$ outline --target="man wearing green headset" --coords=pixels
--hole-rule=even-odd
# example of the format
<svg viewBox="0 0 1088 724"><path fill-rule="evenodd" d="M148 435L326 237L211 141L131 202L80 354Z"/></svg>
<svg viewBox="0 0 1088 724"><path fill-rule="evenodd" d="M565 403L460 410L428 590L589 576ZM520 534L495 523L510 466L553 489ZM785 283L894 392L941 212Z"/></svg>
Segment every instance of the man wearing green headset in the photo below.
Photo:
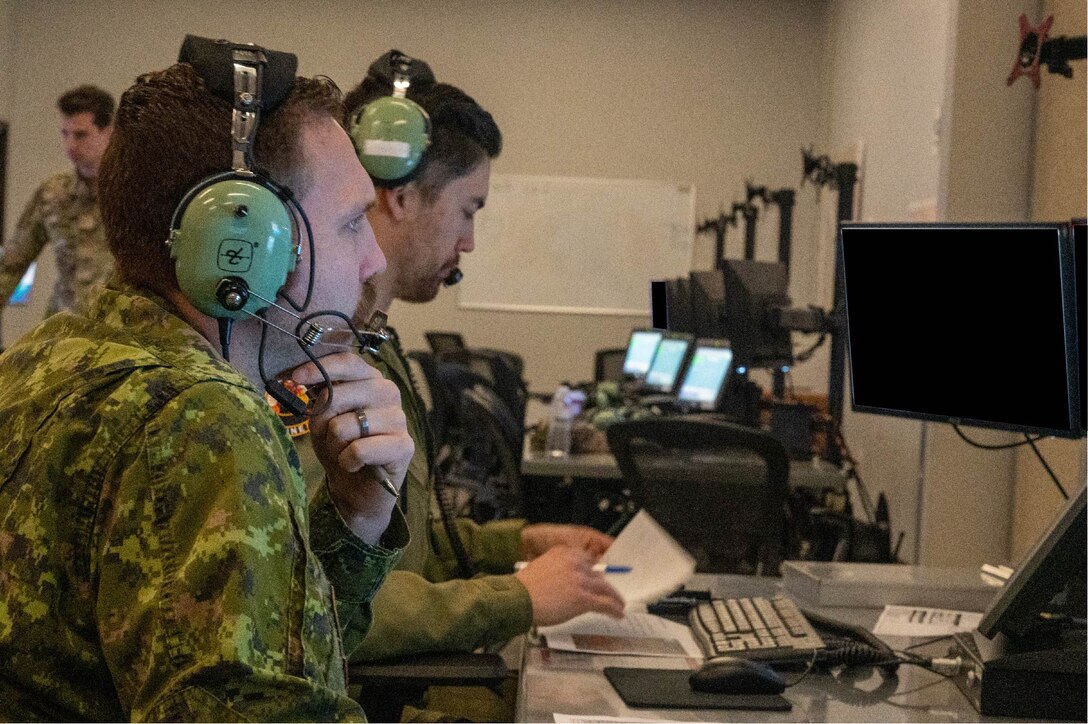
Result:
<svg viewBox="0 0 1088 724"><path fill-rule="evenodd" d="M187 38L182 61L167 70L141 75L121 100L99 178L102 218L117 272L82 311L56 313L0 357L0 393L0 720L320 721L365 719L357 701L348 696L344 659L367 631L372 596L408 541L407 525L394 503L413 451L396 388L350 350L327 347L349 318L366 279L386 265L365 214L375 194L341 125L340 93L327 79L295 78L295 57L242 44ZM259 393L274 380L324 387L310 423L314 450L325 472L319 492L308 501L296 448ZM231 285L221 299L186 290L179 247L195 245L199 262ZM233 319L233 342L222 312L201 312L219 302L239 311L265 266L286 268L271 280L273 300ZM249 240L275 217L297 213L304 222L299 235L276 221L287 243L275 253ZM289 333L298 314L329 317L325 347ZM180 210L199 187L201 212L214 207L224 234L214 234ZM290 311L287 300L306 300Z"/></svg>
<svg viewBox="0 0 1088 724"><path fill-rule="evenodd" d="M434 477L424 405L413 386L406 360L396 341L383 347L375 365L400 388L408 425L417 447L402 495L413 538L398 566L375 597L373 626L353 658L365 660L428 651L471 650L481 646L502 643L536 625L557 624L589 610L622 617L624 601L602 575L591 568L613 539L586 526L531 524L519 519L480 524L458 519L454 525L475 568L485 575L460 580L448 536L440 523L431 519ZM377 200L368 215L389 266L369 280L355 319L366 319L374 309L388 310L394 299L414 303L433 301L443 283L456 280L459 255L474 250L474 216L487 200L491 161L501 151L501 134L491 115L458 87L436 81L428 65L418 59L405 64L393 50L373 62L361 83L345 97L346 125L376 187ZM400 85L407 85L406 98L421 107L429 122L429 138L417 165L399 178L388 178L384 165L372 166L364 156L372 130L360 128L360 120ZM440 704L432 695L427 706L449 710L449 700ZM514 573L514 562L528 559L529 565Z"/></svg>

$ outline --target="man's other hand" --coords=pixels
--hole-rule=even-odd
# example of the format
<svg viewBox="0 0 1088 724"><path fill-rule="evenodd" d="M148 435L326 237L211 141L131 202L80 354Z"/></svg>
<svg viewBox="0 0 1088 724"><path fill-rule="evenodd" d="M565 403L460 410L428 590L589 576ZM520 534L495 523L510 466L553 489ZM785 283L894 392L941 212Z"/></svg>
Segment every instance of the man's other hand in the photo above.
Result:
<svg viewBox="0 0 1088 724"><path fill-rule="evenodd" d="M600 612L615 618L622 618L624 614L624 602L621 596L607 581L604 575L592 570L597 557L586 551L560 545L552 547L542 555L534 559L515 575L528 591L532 604L533 624L537 626L557 625L585 612Z"/></svg>
<svg viewBox="0 0 1088 724"><path fill-rule="evenodd" d="M614 538L587 526L552 524L530 524L522 529L520 538L522 558L527 561L539 557L555 546L563 546L587 552L596 560L600 558L613 542Z"/></svg>

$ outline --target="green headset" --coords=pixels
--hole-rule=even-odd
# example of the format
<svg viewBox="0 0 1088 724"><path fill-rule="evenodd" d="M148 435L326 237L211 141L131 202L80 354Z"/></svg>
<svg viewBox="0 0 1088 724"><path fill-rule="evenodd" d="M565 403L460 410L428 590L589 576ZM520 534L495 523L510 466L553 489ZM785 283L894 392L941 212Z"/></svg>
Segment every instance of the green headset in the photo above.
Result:
<svg viewBox="0 0 1088 724"><path fill-rule="evenodd" d="M213 94L232 101L232 169L202 179L185 194L172 215L168 242L181 292L200 311L219 320L224 352L229 342L229 320L259 313L272 304L301 256L300 218L309 226L301 209L288 190L253 168L252 149L261 113L274 109L287 96L298 62L293 54L266 51L258 46L217 41L188 35L183 44L178 61L191 63Z"/></svg>
<svg viewBox="0 0 1088 724"><path fill-rule="evenodd" d="M418 172L423 155L430 141L430 118L422 107L406 97L412 82L435 82L427 63L415 60L397 50L390 50L368 68L369 75L392 84L393 94L370 101L352 116L349 125L349 132L361 163L377 185L384 187L396 187L413 179Z"/></svg>

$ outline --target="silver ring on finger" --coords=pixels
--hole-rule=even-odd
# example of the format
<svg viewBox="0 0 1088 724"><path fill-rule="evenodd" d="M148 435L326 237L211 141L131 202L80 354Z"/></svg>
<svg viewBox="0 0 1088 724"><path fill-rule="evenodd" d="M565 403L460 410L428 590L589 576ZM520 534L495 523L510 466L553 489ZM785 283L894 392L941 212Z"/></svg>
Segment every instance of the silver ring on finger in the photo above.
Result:
<svg viewBox="0 0 1088 724"><path fill-rule="evenodd" d="M359 411L357 414L357 418L359 426L360 437L368 437L370 434L370 425L365 411Z"/></svg>

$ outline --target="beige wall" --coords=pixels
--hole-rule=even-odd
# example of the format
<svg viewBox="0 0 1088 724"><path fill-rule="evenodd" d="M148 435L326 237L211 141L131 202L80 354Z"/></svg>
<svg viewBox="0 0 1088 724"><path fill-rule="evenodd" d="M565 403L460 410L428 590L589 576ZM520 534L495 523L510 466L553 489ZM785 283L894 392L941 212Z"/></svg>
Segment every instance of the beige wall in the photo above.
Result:
<svg viewBox="0 0 1088 724"><path fill-rule="evenodd" d="M803 1L637 2L360 2L345 0L306 4L268 1L241 26L232 5L218 2L97 2L92 13L82 4L11 1L17 33L13 122L16 126L9 218L17 213L41 178L66 164L56 136L54 99L64 88L90 79L119 92L140 72L171 63L184 32L247 39L299 53L303 73L323 72L350 88L373 58L393 45L428 60L440 78L463 86L497 117L505 134L505 149L494 172L659 180L696 186L698 219L710 215L742 194L745 177L776 187L798 184L801 148L820 141L824 4ZM589 378L594 349L624 344L630 328L649 319L472 312L458 310L456 290L447 290L433 304L417 308L398 304L390 311L409 348L423 346L424 329L449 329L462 332L474 344L512 349L525 356L530 385L545 390L562 380ZM5 314L4 339L13 339L40 318L47 278L42 280L31 308ZM801 195L796 213L798 254L803 262L809 242L803 229L815 205L815 195ZM709 239L697 244L698 263L709 264ZM775 238L773 226L763 236L769 250ZM798 301L808 304L802 273ZM741 235L734 231L732 248L735 255Z"/></svg>
<svg viewBox="0 0 1088 724"><path fill-rule="evenodd" d="M861 218L870 221L906 220L911 202L936 197L939 163L937 125L944 95L945 69L950 55L948 30L956 14L953 0L901 3L888 3L881 0L843 0L832 3L829 16L827 149L864 148L861 188ZM893 533L905 533L900 554L907 561L917 560L921 424L915 421L876 415L850 413L848 387L843 431L872 497L882 490L888 495ZM825 305L830 304L833 285L833 223L824 222L819 233L824 252L818 260ZM826 354L819 363L826 379ZM835 205L834 194L828 194L827 205Z"/></svg>
<svg viewBox="0 0 1088 724"><path fill-rule="evenodd" d="M1088 65L1082 60L1071 63L1075 74L1072 80L1044 73L1038 94L1035 118L1033 183L1031 199L1031 216L1033 220L1048 221L1088 216L1086 181L1088 163L1086 115L1086 77ZM1019 560L1053 521L1063 506L1063 500L1039 461L1031 450L1021 450L1017 456L1011 559ZM1070 495L1084 485L1088 473L1085 441L1051 440L1039 442L1039 448ZM1045 0L1040 17L1053 13L1055 21L1051 29L1051 36L1072 36L1085 34L1086 6L1082 0Z"/></svg>
<svg viewBox="0 0 1088 724"><path fill-rule="evenodd" d="M1028 218L1032 159L1032 135L1035 95L1028 83L1006 87L1005 80L1017 50L1018 37L1016 19L1022 12L1033 18L1039 13L1036 0L959 0L941 127L944 134L938 196L938 216L945 221L1020 221ZM1009 558L1015 454L1010 451L978 450L961 441L949 425L926 423L922 439L924 495L921 512L922 545L920 559L925 563L971 565ZM986 442L1003 442L1013 439L1008 434L969 430L969 434Z"/></svg>
<svg viewBox="0 0 1088 724"><path fill-rule="evenodd" d="M1003 86L1015 45L1015 16L1023 9L1036 16L1034 1L936 0L890 3L881 0L660 2L536 2L337 0L308 4L273 0L240 21L233 7L225 3L103 0L94 4L0 0L0 112L9 115L14 133L9 183L8 229L41 178L67 165L58 143L54 99L65 88L91 80L120 93L139 72L169 65L185 32L245 39L300 53L302 73L326 73L345 86L353 85L373 57L393 46L427 59L441 78L463 86L496 114L507 141L495 172L619 178L647 178L694 185L698 192L697 219L709 216L739 197L745 178L774 187L799 185L801 147L831 150L863 142L866 154L863 219L906 219L912 202L936 197L946 218L1026 218L1032 176L1031 133L1035 94L1023 84ZM893 527L906 531L905 558L969 564L1000 557L1008 551L1014 462L1011 456L971 454L943 427L868 415L847 415L847 434L871 490L890 493ZM462 331L473 345L508 348L524 355L531 387L545 391L561 380L589 377L594 349L623 344L630 328L646 319L461 311L454 288L428 306L395 305L391 313L409 348L422 347L425 329ZM832 250L811 185L797 192L791 294L798 305L829 303ZM12 340L40 319L52 271L47 254L33 304L4 314L4 340ZM793 370L796 386L825 389L826 355ZM1082 61L1075 81L1047 77L1041 97L1039 127L1047 125L1048 90L1085 84ZM772 212L760 224L761 259L772 256L777 223ZM709 266L710 239L698 239L695 266ZM1084 100L1060 96L1072 114L1084 122ZM730 256L738 255L742 231L730 232ZM1084 151L1081 145L1079 198L1084 199ZM1069 167L1077 178L1075 153Z"/></svg>

